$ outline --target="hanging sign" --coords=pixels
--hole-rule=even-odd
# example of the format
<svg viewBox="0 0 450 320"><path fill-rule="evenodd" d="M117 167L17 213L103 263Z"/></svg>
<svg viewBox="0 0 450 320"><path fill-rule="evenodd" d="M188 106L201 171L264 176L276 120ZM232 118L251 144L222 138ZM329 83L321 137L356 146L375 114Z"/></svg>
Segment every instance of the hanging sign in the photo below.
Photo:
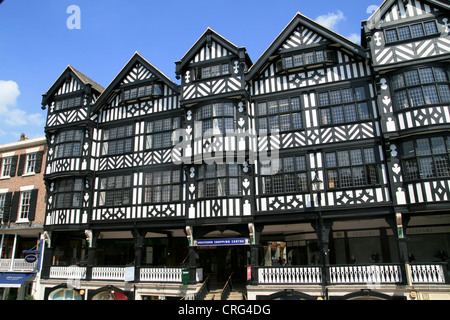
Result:
<svg viewBox="0 0 450 320"><path fill-rule="evenodd" d="M27 255L24 259L27 263L33 263L37 261L37 256L35 255L29 254L31 255Z"/></svg>
<svg viewBox="0 0 450 320"><path fill-rule="evenodd" d="M220 246L241 245L248 245L249 243L249 239L243 238L239 238L235 239L221 239L201 240L195 240L194 243L195 246Z"/></svg>

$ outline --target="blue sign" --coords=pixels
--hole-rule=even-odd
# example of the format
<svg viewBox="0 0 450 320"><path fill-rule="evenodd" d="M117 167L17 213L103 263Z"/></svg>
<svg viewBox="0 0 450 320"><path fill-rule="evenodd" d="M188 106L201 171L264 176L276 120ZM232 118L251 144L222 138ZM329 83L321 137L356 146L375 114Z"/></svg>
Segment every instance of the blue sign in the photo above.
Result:
<svg viewBox="0 0 450 320"><path fill-rule="evenodd" d="M28 263L33 263L37 261L37 256L33 255L28 255L25 257L25 261Z"/></svg>
<svg viewBox="0 0 450 320"><path fill-rule="evenodd" d="M249 243L248 239L242 238L238 238L240 239L221 239L201 240L196 240L195 243L198 246L219 246L240 245L248 245Z"/></svg>

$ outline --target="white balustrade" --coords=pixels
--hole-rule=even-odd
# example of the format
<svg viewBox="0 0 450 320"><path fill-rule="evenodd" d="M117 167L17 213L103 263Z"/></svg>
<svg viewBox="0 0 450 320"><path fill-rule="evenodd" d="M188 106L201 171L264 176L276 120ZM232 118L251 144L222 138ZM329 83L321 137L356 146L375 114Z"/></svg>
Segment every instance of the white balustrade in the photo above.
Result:
<svg viewBox="0 0 450 320"><path fill-rule="evenodd" d="M53 279L79 279L81 280L86 278L86 267L70 266L52 266L50 269L50 278Z"/></svg>
<svg viewBox="0 0 450 320"><path fill-rule="evenodd" d="M290 283L295 284L320 284L322 280L320 267L258 267L258 279L259 283L264 284L276 284L281 283L286 284Z"/></svg>
<svg viewBox="0 0 450 320"><path fill-rule="evenodd" d="M163 267L159 268L140 268L140 280L146 282L182 282L182 272L183 268L168 268Z"/></svg>
<svg viewBox="0 0 450 320"><path fill-rule="evenodd" d="M401 282L401 273L400 266L396 265L371 265L367 266L353 265L349 265L345 266L330 266L330 283L334 284L339 283L351 284L358 283L377 284L396 283Z"/></svg>
<svg viewBox="0 0 450 320"><path fill-rule="evenodd" d="M124 281L125 279L125 267L93 267L92 270L92 280L111 280Z"/></svg>
<svg viewBox="0 0 450 320"><path fill-rule="evenodd" d="M415 265L410 265L412 282L415 283L445 283L444 269L442 265L423 264L419 265L413 264Z"/></svg>
<svg viewBox="0 0 450 320"><path fill-rule="evenodd" d="M35 271L37 262L29 263L24 260L26 259L1 259L0 262L0 271L4 272L7 271L14 271L18 272Z"/></svg>

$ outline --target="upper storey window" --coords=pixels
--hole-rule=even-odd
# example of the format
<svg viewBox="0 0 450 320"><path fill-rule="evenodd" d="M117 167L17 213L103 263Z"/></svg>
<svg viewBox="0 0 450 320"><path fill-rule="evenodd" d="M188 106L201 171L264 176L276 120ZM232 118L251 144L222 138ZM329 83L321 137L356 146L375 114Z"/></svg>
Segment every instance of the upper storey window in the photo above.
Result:
<svg viewBox="0 0 450 320"><path fill-rule="evenodd" d="M300 98L296 97L288 98L259 103L258 106L258 128L260 133L267 132L298 130L304 128L301 110L301 105Z"/></svg>
<svg viewBox="0 0 450 320"><path fill-rule="evenodd" d="M335 55L333 51L327 50L318 50L314 51L301 53L298 53L284 56L282 60L277 63L276 67L278 72L282 70L295 68L307 66L312 66L316 64L322 64L327 62L331 63L335 61Z"/></svg>
<svg viewBox="0 0 450 320"><path fill-rule="evenodd" d="M449 80L447 72L445 69L436 67L427 67L425 68L413 69L397 75L392 78L392 86L394 91L395 101L395 106L397 110L412 107L450 102L450 97Z"/></svg>
<svg viewBox="0 0 450 320"><path fill-rule="evenodd" d="M223 64L219 64L205 67L197 68L195 70L195 80L200 80L215 77L229 74L230 72L228 63L221 63Z"/></svg>
<svg viewBox="0 0 450 320"><path fill-rule="evenodd" d="M385 32L386 36L386 42L389 43L400 41L436 34L438 33L437 25L435 21L431 21L429 22L419 23L395 28L386 30Z"/></svg>
<svg viewBox="0 0 450 320"><path fill-rule="evenodd" d="M71 109L69 108L80 107L81 105L81 97L76 97L67 99L64 100L56 101L56 110Z"/></svg>
<svg viewBox="0 0 450 320"><path fill-rule="evenodd" d="M160 84L150 84L152 85L147 85L133 88L124 90L123 93L122 97L124 101L139 99L147 97L158 97L163 95L163 86Z"/></svg>
<svg viewBox="0 0 450 320"><path fill-rule="evenodd" d="M196 132L201 132L205 136L215 134L233 133L235 125L234 124L234 103L215 103L213 104L205 105L197 109L196 115L196 119L198 122L198 126L202 125L202 128L196 128Z"/></svg>
<svg viewBox="0 0 450 320"><path fill-rule="evenodd" d="M151 149L170 148L174 143L172 140L172 132L180 127L180 118L176 117L174 118L167 118L146 122L146 149Z"/></svg>
<svg viewBox="0 0 450 320"><path fill-rule="evenodd" d="M55 145L56 143L55 152L55 157L57 158L72 157L81 156L81 148L83 136L83 130L71 130L69 131L64 131L58 134L56 138Z"/></svg>
<svg viewBox="0 0 450 320"><path fill-rule="evenodd" d="M102 155L114 155L132 152L133 144L133 125L124 126L107 129L103 130L103 136Z"/></svg>
<svg viewBox="0 0 450 320"><path fill-rule="evenodd" d="M354 88L342 89L324 92L318 94L322 125L338 124L348 122L352 122L370 119L372 117L369 110L367 100L365 87L356 87Z"/></svg>

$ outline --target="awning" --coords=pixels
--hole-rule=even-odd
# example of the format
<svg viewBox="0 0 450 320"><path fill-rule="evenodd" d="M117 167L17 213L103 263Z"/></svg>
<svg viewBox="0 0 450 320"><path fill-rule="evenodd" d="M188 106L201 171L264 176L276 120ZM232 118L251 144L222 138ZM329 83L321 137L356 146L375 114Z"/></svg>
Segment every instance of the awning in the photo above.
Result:
<svg viewBox="0 0 450 320"><path fill-rule="evenodd" d="M4 273L0 275L0 287L3 288L20 288L23 284L26 281L31 277L35 275L34 273Z"/></svg>

